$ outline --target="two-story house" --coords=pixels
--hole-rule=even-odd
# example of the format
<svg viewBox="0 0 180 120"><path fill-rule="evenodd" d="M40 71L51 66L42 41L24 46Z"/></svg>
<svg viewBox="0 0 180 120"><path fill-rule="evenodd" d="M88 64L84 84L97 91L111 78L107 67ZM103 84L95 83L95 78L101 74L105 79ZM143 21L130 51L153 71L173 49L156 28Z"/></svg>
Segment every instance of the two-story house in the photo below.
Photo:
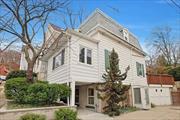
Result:
<svg viewBox="0 0 180 120"><path fill-rule="evenodd" d="M49 41L57 41L50 45L50 50L40 59L43 61L44 65L45 74L46 78L45 79L51 83L55 83L68 84L71 88L71 95L68 99L68 104L72 106L76 104L83 108L90 108L96 111L101 112L104 105L104 102L97 98L96 83L103 82L102 74L104 73L108 63L108 56L112 49L114 48L117 53L118 53L120 61L120 69L123 73L129 64L130 68L127 77L123 84L131 85L129 92L129 105L135 106L141 108L147 109L150 108L150 104L148 92L148 87L146 75L145 62L145 54L142 49L139 43L137 38L130 32L111 18L98 9L96 9L80 26L77 30L68 29L64 30L54 25L50 24L47 29L53 29L54 38L47 32Z"/></svg>

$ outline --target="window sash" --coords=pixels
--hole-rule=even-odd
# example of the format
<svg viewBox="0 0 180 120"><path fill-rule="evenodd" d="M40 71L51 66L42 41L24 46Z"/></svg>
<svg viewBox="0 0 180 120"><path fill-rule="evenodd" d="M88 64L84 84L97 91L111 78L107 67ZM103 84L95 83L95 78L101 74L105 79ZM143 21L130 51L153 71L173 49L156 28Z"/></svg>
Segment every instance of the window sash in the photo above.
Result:
<svg viewBox="0 0 180 120"><path fill-rule="evenodd" d="M110 57L109 59L110 55L110 52L106 49L104 50L105 58L105 70L109 68L110 68L110 63L109 61Z"/></svg>
<svg viewBox="0 0 180 120"><path fill-rule="evenodd" d="M80 47L79 60L79 62L85 63L85 48L81 47Z"/></svg>
<svg viewBox="0 0 180 120"><path fill-rule="evenodd" d="M65 49L63 49L57 56L53 57L53 69L52 67L53 70L58 67L64 64L65 54Z"/></svg>
<svg viewBox="0 0 180 120"><path fill-rule="evenodd" d="M88 88L88 104L90 105L94 105L95 100L94 95L94 89L92 88Z"/></svg>
<svg viewBox="0 0 180 120"><path fill-rule="evenodd" d="M92 64L92 51L89 49L87 49L87 57L86 55L87 59L87 64Z"/></svg>
<svg viewBox="0 0 180 120"><path fill-rule="evenodd" d="M79 62L84 63L91 65L92 63L92 50L84 47L80 46L79 55Z"/></svg>
<svg viewBox="0 0 180 120"><path fill-rule="evenodd" d="M144 65L137 62L136 61L137 74L137 76L143 76L144 77L145 76L144 69Z"/></svg>

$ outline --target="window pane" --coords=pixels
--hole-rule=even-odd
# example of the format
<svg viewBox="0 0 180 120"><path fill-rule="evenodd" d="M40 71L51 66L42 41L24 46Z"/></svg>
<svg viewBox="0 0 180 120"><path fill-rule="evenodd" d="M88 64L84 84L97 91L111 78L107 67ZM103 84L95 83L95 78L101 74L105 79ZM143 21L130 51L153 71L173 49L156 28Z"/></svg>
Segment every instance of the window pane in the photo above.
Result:
<svg viewBox="0 0 180 120"><path fill-rule="evenodd" d="M65 49L63 49L58 55L53 58L53 69L58 68L56 67L60 67L59 66L64 64L64 59Z"/></svg>
<svg viewBox="0 0 180 120"><path fill-rule="evenodd" d="M79 61L83 63L85 62L85 48L80 48Z"/></svg>
<svg viewBox="0 0 180 120"><path fill-rule="evenodd" d="M145 76L144 69L144 65L142 64L141 63L142 67L142 76L144 77Z"/></svg>
<svg viewBox="0 0 180 120"><path fill-rule="evenodd" d="M61 57L61 65L65 64L64 63L64 60L65 56L64 58L65 54L65 49L63 49L61 53L62 54Z"/></svg>
<svg viewBox="0 0 180 120"><path fill-rule="evenodd" d="M87 64L92 64L92 51L88 49L87 50Z"/></svg>
<svg viewBox="0 0 180 120"><path fill-rule="evenodd" d="M53 57L53 66L52 68L54 71L55 67L55 57Z"/></svg>
<svg viewBox="0 0 180 120"><path fill-rule="evenodd" d="M94 105L94 97L88 97L88 104L93 105Z"/></svg>
<svg viewBox="0 0 180 120"><path fill-rule="evenodd" d="M141 104L141 95L140 88L134 88L134 96L135 104Z"/></svg>
<svg viewBox="0 0 180 120"><path fill-rule="evenodd" d="M110 52L109 51L105 49L104 51L105 55L105 69L108 69L110 67L109 58Z"/></svg>
<svg viewBox="0 0 180 120"><path fill-rule="evenodd" d="M93 88L89 88L88 91L88 96L94 96L94 89Z"/></svg>

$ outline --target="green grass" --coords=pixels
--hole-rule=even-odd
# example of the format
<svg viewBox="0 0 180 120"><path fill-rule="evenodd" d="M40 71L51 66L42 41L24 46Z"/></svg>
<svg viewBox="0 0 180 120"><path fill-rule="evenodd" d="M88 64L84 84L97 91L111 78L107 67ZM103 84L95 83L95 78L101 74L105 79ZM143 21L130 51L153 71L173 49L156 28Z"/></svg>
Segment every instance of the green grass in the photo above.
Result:
<svg viewBox="0 0 180 120"><path fill-rule="evenodd" d="M12 101L10 102L8 102L7 105L7 109L18 109L29 108L33 108L44 107L57 106L61 106L56 104L48 105L38 105L26 104L22 104L16 103Z"/></svg>
<svg viewBox="0 0 180 120"><path fill-rule="evenodd" d="M120 108L120 113L126 113L133 112L139 110L138 108L134 107L124 107Z"/></svg>

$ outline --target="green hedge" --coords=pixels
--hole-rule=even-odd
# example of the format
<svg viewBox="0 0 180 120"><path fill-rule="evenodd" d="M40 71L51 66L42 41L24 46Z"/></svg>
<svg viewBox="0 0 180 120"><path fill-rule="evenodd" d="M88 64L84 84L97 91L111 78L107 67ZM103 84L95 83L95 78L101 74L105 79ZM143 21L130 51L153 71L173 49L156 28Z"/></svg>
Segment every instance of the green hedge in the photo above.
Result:
<svg viewBox="0 0 180 120"><path fill-rule="evenodd" d="M46 117L44 115L40 115L32 113L28 113L26 114L22 116L21 116L19 120L46 120Z"/></svg>
<svg viewBox="0 0 180 120"><path fill-rule="evenodd" d="M26 72L28 71L23 70L20 70L16 71L12 71L9 73L8 74L6 78L6 80L13 78L24 77L26 77ZM33 77L37 77L37 74L35 73L33 73Z"/></svg>
<svg viewBox="0 0 180 120"><path fill-rule="evenodd" d="M10 80L6 81L5 88L5 94L8 99L11 99L18 103L33 104L33 105L36 104L44 105L48 104L49 105L57 101L58 99L66 97L70 95L70 87L66 86L68 85L56 84L49 84L48 82L38 81L32 84L27 82L25 78L14 78L12 79L8 79Z"/></svg>
<svg viewBox="0 0 180 120"><path fill-rule="evenodd" d="M5 92L6 98L15 100L15 101L19 103L23 103L25 102L25 98L27 94L27 90L29 85L29 83L27 83L25 78L11 78L13 79L8 79L10 80L6 81L5 86Z"/></svg>
<svg viewBox="0 0 180 120"><path fill-rule="evenodd" d="M65 108L60 108L59 110L55 111L55 120L77 120L77 112L71 109Z"/></svg>

